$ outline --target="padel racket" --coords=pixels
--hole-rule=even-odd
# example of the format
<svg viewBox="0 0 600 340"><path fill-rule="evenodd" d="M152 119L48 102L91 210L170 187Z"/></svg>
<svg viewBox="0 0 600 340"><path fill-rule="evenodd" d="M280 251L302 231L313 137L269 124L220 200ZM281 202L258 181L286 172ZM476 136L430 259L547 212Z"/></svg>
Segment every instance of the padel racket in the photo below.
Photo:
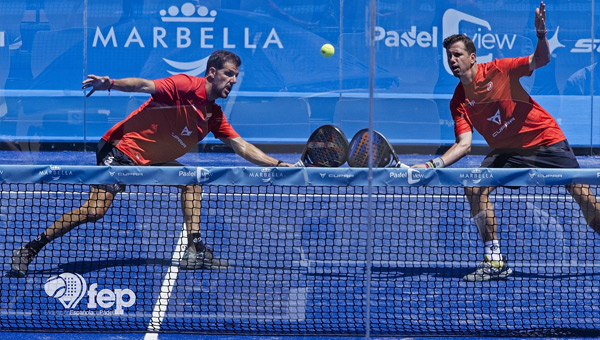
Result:
<svg viewBox="0 0 600 340"><path fill-rule="evenodd" d="M373 130L372 147L371 153L368 149L369 139L369 129L362 129L355 134L350 143L349 147L348 164L352 167L369 167L369 155L373 161L373 167L396 167L409 168L409 166L400 162L393 148L387 139L387 138L377 131Z"/></svg>
<svg viewBox="0 0 600 340"><path fill-rule="evenodd" d="M315 130L308 139L300 160L301 166L314 167L338 167L342 165L346 162L348 153L348 140L342 131L337 127L333 125L323 125Z"/></svg>

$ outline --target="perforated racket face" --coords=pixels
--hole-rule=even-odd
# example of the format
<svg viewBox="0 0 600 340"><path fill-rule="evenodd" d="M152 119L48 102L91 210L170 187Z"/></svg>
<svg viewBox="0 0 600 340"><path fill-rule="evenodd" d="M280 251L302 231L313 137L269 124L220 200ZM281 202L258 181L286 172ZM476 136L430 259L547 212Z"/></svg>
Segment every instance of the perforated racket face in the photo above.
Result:
<svg viewBox="0 0 600 340"><path fill-rule="evenodd" d="M369 154L368 150L369 138L369 133L368 129L363 129L356 133L352 139L349 146L348 164L352 167L368 167L369 163ZM373 136L371 157L373 158L373 167L388 167L394 159L395 161L394 152L386 138L377 131L373 131Z"/></svg>
<svg viewBox="0 0 600 340"><path fill-rule="evenodd" d="M306 147L306 152L303 161L306 166L325 167L338 167L344 164L347 160L348 140L341 130L332 125L326 125L320 127L312 133L308 141Z"/></svg>

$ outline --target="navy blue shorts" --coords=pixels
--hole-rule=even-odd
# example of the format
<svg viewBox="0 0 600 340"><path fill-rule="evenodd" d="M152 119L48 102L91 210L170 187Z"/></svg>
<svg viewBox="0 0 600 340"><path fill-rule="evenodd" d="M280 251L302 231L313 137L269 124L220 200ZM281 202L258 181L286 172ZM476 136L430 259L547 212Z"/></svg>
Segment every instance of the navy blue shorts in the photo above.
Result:
<svg viewBox="0 0 600 340"><path fill-rule="evenodd" d="M495 149L485 157L480 166L482 168L581 168L572 149L566 140L559 142L548 146L526 149Z"/></svg>
<svg viewBox="0 0 600 340"><path fill-rule="evenodd" d="M97 165L110 166L139 166L134 161L120 150L104 140L102 138L97 146L96 157L97 161ZM118 184L102 185L96 185L95 187L114 194L125 191L126 187L125 185L116 183ZM152 164L154 166L182 166L182 164L176 161L171 161L173 162Z"/></svg>
<svg viewBox="0 0 600 340"><path fill-rule="evenodd" d="M97 165L112 166L133 166L137 165L135 162L121 151L109 143L102 139L98 142L96 154ZM95 187L113 194L114 195L119 192L125 192L126 186L122 184L116 183L115 184L101 185L95 185Z"/></svg>
<svg viewBox="0 0 600 340"><path fill-rule="evenodd" d="M120 150L115 147L109 143L102 139L101 139L97 146L96 157L97 165L112 166L136 166L137 164Z"/></svg>

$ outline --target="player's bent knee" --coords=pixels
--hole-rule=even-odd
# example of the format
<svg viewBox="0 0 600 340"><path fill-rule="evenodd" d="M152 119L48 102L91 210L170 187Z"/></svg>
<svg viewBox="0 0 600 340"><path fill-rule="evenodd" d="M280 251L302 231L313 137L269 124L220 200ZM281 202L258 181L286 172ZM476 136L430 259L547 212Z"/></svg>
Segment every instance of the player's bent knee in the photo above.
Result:
<svg viewBox="0 0 600 340"><path fill-rule="evenodd" d="M185 186L178 186L182 191L183 193L196 194L201 194L203 190L201 185L187 185Z"/></svg>
<svg viewBox="0 0 600 340"><path fill-rule="evenodd" d="M481 196L484 195L480 187L465 187L464 190L464 192L467 197L470 201L478 201Z"/></svg>
<svg viewBox="0 0 600 340"><path fill-rule="evenodd" d="M94 208L89 208L85 209L82 212L86 222L95 222L102 219L106 214L109 208L105 207L96 207Z"/></svg>

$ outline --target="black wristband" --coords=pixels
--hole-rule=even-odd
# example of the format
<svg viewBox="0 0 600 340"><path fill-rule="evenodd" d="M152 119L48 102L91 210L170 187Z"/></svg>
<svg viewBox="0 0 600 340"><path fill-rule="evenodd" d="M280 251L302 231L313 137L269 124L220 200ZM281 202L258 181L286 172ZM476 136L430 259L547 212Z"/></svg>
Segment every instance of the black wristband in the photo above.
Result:
<svg viewBox="0 0 600 340"><path fill-rule="evenodd" d="M542 33L538 32L536 32L536 34L538 38L539 39L543 39L545 38L547 34L547 30L544 30Z"/></svg>
<svg viewBox="0 0 600 340"><path fill-rule="evenodd" d="M284 161L278 160L277 165L276 163L276 167L280 166L283 162Z"/></svg>

